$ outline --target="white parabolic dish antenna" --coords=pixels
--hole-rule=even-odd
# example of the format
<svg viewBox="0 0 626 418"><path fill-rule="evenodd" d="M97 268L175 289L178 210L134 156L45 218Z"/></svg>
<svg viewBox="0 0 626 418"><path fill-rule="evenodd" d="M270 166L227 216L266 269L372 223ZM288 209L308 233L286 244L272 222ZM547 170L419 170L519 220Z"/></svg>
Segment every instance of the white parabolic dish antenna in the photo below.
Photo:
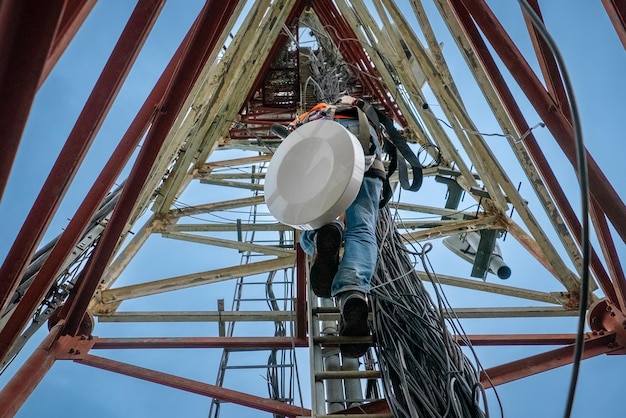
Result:
<svg viewBox="0 0 626 418"><path fill-rule="evenodd" d="M270 162L265 179L265 201L271 214L281 223L303 230L316 229L332 221L345 211L358 194L364 173L364 155L358 139L339 123L328 120L317 120L303 125L287 136L277 149Z"/></svg>

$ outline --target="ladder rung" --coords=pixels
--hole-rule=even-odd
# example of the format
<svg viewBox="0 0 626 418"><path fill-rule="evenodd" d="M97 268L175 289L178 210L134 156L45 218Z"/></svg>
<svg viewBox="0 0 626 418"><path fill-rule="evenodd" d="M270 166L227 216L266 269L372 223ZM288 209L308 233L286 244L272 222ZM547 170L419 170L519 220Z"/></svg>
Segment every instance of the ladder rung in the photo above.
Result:
<svg viewBox="0 0 626 418"><path fill-rule="evenodd" d="M312 313L314 314L334 313L338 314L339 312L339 308L337 307L316 307L312 309Z"/></svg>
<svg viewBox="0 0 626 418"><path fill-rule="evenodd" d="M374 414L343 414L321 415L316 415L316 418L356 418L354 417L363 418L394 418L393 414L389 413L376 413Z"/></svg>
<svg viewBox="0 0 626 418"><path fill-rule="evenodd" d="M334 345L347 343L362 344L373 344L373 338L370 336L354 337L330 335L322 336L314 337L313 341L318 344L334 344Z"/></svg>
<svg viewBox="0 0 626 418"><path fill-rule="evenodd" d="M376 370L366 370L362 371L331 371L315 372L315 379L319 381L321 380L340 379L371 379L380 378L380 372Z"/></svg>
<svg viewBox="0 0 626 418"><path fill-rule="evenodd" d="M290 367L292 366L292 364L272 365L266 364L262 364L260 365L250 365L228 366L224 366L223 369L274 369Z"/></svg>
<svg viewBox="0 0 626 418"><path fill-rule="evenodd" d="M339 314L339 307L328 306L326 307L317 307L312 309L312 313L315 315L320 314ZM371 308L368 308L368 311L371 315Z"/></svg>
<svg viewBox="0 0 626 418"><path fill-rule="evenodd" d="M346 398L335 399L327 398L326 401L328 403L344 403L349 405L356 404L361 404L365 402L370 402L374 402L381 399L367 399L367 401L366 401L362 398L354 399L344 399Z"/></svg>

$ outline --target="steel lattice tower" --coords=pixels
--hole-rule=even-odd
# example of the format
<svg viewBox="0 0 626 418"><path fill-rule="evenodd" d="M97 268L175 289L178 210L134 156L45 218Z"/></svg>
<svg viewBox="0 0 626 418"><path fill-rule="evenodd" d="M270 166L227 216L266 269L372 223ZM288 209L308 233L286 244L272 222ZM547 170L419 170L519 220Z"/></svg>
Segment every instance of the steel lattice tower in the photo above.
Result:
<svg viewBox="0 0 626 418"><path fill-rule="evenodd" d="M0 355L6 383L0 393L0 416L12 416L39 395L33 392L48 372L73 362L97 384L102 369L156 384L150 387L179 389L178 403L201 399L210 417L257 412L277 416L311 416L316 387L324 378L315 379L313 344L333 344L312 338L312 308L331 323L338 317L333 307L309 298L306 287L306 258L297 244L298 231L276 222L263 203L263 175L280 140L270 129L273 123L286 124L317 101L321 90L331 95L347 91L369 99L393 118L424 165L424 185L417 194L398 188L389 208L407 246L433 243L430 261L479 358L507 347L536 347L536 351L485 364L480 383L489 389L571 364L575 348L575 318L579 312L585 231L571 187L564 186L563 173L577 174L575 119L559 67L539 31L527 20L527 34L536 54L531 65L487 1L455 0L428 2L316 0L206 1L182 32L188 31L118 139L100 163L59 233L49 231L71 185L82 181L80 169L107 118L120 105L116 100L130 73L141 72L142 53L152 34L166 33L158 22L178 7L161 0L138 0L48 175L41 179L42 187L7 249L0 273ZM3 207L14 204L6 192L17 179L12 174L36 94L52 80L57 63L81 38L80 29L98 6L94 0L40 2L11 0L0 3L0 112L0 195ZM626 314L626 282L619 255L626 241L626 205L597 162L587 152L590 218L593 241L588 259L590 279L583 358L624 353ZM602 1L617 38L626 46L626 10L615 1ZM385 398L371 383L378 377L374 356L354 365L369 396ZM487 271L496 243L514 272L506 283ZM468 263L445 247L475 239L475 254ZM389 406L383 399L367 403L370 416L389 416ZM501 133L496 144L475 123L485 117ZM427 283L425 268L416 261L417 275ZM554 148L568 169L556 167ZM541 15L537 0L529 5ZM546 152L546 140L557 145ZM443 37L457 43L440 45Z"/></svg>

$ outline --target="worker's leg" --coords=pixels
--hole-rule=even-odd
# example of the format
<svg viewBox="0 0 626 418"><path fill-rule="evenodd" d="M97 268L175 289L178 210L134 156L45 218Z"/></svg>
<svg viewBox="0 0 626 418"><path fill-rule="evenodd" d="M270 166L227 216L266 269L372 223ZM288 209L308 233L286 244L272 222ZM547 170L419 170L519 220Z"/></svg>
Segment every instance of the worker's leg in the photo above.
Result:
<svg viewBox="0 0 626 418"><path fill-rule="evenodd" d="M336 220L321 227L315 231L306 231L301 240L301 245L308 247L304 250L310 255L314 255L309 275L311 289L317 296L327 298L331 297L331 286L338 270L339 262L339 253L343 237L343 225L340 221Z"/></svg>
<svg viewBox="0 0 626 418"><path fill-rule="evenodd" d="M315 231L311 230L305 230L300 235L300 244L304 252L310 256L314 255L315 247L315 241L314 239L315 235Z"/></svg>
<svg viewBox="0 0 626 418"><path fill-rule="evenodd" d="M350 290L356 290L365 293L369 292L371 279L375 269L377 257L376 225L377 221L380 195L382 187L382 179L374 177L365 177L355 200L346 211L346 229L344 233L344 254L332 284L332 295L335 296L340 293Z"/></svg>

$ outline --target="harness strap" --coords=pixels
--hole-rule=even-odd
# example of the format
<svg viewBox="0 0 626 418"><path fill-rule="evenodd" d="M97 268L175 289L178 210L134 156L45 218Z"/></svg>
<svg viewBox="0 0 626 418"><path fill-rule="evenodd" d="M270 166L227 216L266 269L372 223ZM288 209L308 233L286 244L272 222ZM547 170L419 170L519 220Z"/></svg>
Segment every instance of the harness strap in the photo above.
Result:
<svg viewBox="0 0 626 418"><path fill-rule="evenodd" d="M394 173L397 167L401 187L406 190L415 191L419 190L422 184L423 178L422 166L417 157L410 148L407 143L405 138L398 132L393 123L385 114L361 99L358 99L357 106L369 115L376 115L376 119L385 129L392 143L385 142L385 148L391 159L383 186L383 197L381 203L381 208L391 199L393 192L389 183L389 177ZM407 161L411 167L412 173L412 180L410 183L408 177Z"/></svg>
<svg viewBox="0 0 626 418"><path fill-rule="evenodd" d="M370 126L369 121L365 113L361 109L357 108L359 127L358 138L360 142L364 152L366 155L371 153L370 146L371 145L370 138Z"/></svg>

